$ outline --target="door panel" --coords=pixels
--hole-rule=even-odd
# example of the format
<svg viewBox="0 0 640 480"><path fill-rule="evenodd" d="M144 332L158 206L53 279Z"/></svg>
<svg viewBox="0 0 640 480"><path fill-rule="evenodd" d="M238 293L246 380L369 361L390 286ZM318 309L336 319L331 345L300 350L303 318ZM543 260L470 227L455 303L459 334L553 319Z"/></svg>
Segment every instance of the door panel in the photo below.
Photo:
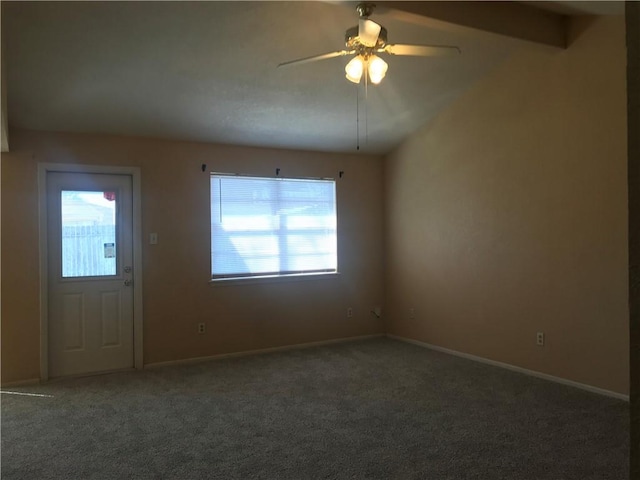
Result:
<svg viewBox="0 0 640 480"><path fill-rule="evenodd" d="M84 338L84 327L85 323L84 312L84 293L68 293L62 295L63 310L62 321L63 346L65 351L78 350L83 350L85 345Z"/></svg>
<svg viewBox="0 0 640 480"><path fill-rule="evenodd" d="M49 373L51 377L100 372L133 367L133 308L132 267L133 253L132 230L132 181L130 175L117 175L49 172L47 178L48 268Z"/></svg>
<svg viewBox="0 0 640 480"><path fill-rule="evenodd" d="M121 319L122 317L120 312L122 307L120 290L109 292L101 292L101 319L102 331L101 344L103 347L114 346L119 346L121 341Z"/></svg>

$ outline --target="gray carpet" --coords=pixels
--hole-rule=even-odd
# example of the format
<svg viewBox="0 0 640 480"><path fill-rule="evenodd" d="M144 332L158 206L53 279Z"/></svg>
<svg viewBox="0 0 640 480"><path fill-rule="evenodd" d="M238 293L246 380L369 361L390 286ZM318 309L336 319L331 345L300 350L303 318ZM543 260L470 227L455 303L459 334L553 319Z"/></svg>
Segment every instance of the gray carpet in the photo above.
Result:
<svg viewBox="0 0 640 480"><path fill-rule="evenodd" d="M51 395L47 397L2 395L1 479L434 479L554 479L628 479L629 420L628 403L384 338L285 352L53 382L42 385L5 390Z"/></svg>

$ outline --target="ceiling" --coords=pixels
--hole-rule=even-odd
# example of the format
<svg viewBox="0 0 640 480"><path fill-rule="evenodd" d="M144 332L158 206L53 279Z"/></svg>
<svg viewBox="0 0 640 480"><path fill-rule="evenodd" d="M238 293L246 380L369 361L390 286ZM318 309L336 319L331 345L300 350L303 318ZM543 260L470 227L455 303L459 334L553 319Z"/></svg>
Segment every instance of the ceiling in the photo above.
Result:
<svg viewBox="0 0 640 480"><path fill-rule="evenodd" d="M357 24L356 2L2 2L2 27L9 125L16 127L53 131L98 132L207 142L354 153L359 143L361 153L388 153L408 135L420 127L519 47L552 48L466 24L463 5L475 2L432 2L432 6L443 3L443 17L434 19L414 10L426 2L382 2L371 18L387 28L389 43L459 45L463 55L434 58L385 56L390 68L379 86L357 87L343 78L348 56L286 68L275 68L281 62L344 48L344 30ZM558 25L562 15L580 13L620 13L621 2L525 2L522 12L537 14L541 5Z"/></svg>

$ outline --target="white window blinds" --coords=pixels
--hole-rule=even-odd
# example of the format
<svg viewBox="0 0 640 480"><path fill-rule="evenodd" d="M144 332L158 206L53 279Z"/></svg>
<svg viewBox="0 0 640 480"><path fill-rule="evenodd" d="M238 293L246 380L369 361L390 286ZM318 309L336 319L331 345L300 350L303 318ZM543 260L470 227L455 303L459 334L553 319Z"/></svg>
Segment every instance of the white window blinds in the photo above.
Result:
<svg viewBox="0 0 640 480"><path fill-rule="evenodd" d="M211 174L211 186L212 278L216 279L316 273L329 273L337 271L337 253L335 180L327 180L244 177Z"/></svg>

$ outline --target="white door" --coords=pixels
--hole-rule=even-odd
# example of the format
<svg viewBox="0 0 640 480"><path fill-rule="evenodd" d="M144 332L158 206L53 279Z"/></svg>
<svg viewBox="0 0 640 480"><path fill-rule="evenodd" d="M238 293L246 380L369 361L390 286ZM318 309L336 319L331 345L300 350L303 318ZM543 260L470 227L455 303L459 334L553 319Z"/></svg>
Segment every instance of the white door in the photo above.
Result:
<svg viewBox="0 0 640 480"><path fill-rule="evenodd" d="M53 377L101 372L134 367L133 334L133 292L132 177L127 175L48 172L47 178L48 272L48 328L49 376Z"/></svg>

